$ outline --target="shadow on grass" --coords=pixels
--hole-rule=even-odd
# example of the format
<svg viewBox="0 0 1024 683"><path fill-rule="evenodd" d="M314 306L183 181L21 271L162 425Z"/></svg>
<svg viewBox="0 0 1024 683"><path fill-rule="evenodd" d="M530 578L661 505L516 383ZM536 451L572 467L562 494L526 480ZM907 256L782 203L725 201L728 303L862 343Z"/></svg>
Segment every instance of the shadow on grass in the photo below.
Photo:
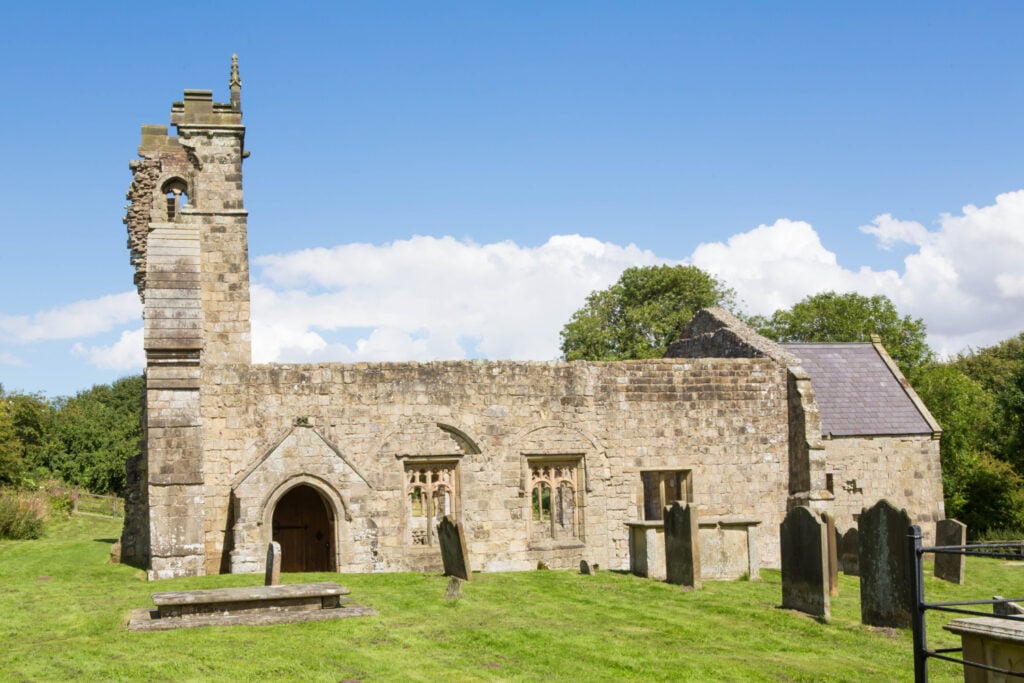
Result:
<svg viewBox="0 0 1024 683"><path fill-rule="evenodd" d="M111 544L115 543L119 539L109 538L101 538L97 539L93 539L94 542L107 544Z"/></svg>

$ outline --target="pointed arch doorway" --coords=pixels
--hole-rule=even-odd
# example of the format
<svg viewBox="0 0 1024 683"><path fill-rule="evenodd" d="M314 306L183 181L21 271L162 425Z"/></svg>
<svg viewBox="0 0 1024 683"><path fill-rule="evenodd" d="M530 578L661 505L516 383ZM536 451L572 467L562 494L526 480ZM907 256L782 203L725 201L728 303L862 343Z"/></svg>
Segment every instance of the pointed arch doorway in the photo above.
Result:
<svg viewBox="0 0 1024 683"><path fill-rule="evenodd" d="M335 555L334 549L335 537L333 526L333 516L327 503L316 489L306 484L300 484L290 490L279 499L274 509L272 524L273 539L281 545L281 571L286 572L316 572L335 571L333 559Z"/></svg>

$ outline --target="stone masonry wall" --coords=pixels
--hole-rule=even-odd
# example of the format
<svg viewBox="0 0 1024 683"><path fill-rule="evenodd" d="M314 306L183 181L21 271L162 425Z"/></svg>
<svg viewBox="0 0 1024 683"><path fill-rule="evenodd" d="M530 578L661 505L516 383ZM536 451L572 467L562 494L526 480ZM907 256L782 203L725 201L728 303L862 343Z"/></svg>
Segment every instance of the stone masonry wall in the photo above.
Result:
<svg viewBox="0 0 1024 683"><path fill-rule="evenodd" d="M939 454L939 440L927 435L869 437L823 439L828 472L832 474L834 494L834 511L837 528L844 531L856 525L856 518L863 508L869 508L882 498L890 500L897 508L905 508L914 524L920 525L929 545L933 541L934 522L945 518Z"/></svg>
<svg viewBox="0 0 1024 683"><path fill-rule="evenodd" d="M310 474L327 481L337 475L347 518L340 518L340 571L420 570L428 561L421 549L411 547L402 457L458 453L459 508L475 570L529 570L540 560L565 568L584 558L611 568L628 569L627 522L640 519L639 482L642 469L691 469L694 501L705 515L740 515L761 520L764 529L777 528L785 513L788 482L786 370L770 359L662 360L609 363L446 362L337 365L204 365L201 396L203 439L206 572L224 567L235 529L246 530L238 545L266 543L270 532L255 520L233 519L232 486L267 455L262 485L269 489L303 471L302 457L287 458L274 449L301 424L314 430L349 464L328 470L319 454ZM584 475L581 540L543 544L531 539L528 457L582 456ZM758 551L766 566L779 565L778 538L763 533ZM247 549L235 553L245 567Z"/></svg>

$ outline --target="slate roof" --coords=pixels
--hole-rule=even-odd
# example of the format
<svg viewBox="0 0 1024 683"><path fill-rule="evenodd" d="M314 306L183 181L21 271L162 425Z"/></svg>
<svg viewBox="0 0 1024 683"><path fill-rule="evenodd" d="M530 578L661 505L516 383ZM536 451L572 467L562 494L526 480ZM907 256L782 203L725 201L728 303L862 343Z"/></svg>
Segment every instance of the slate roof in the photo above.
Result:
<svg viewBox="0 0 1024 683"><path fill-rule="evenodd" d="M820 413L822 436L844 436L894 435L901 434L931 434L934 430L901 383L902 376L897 376L871 343L825 343L819 344L783 344L787 351L800 359L800 365L810 376Z"/></svg>

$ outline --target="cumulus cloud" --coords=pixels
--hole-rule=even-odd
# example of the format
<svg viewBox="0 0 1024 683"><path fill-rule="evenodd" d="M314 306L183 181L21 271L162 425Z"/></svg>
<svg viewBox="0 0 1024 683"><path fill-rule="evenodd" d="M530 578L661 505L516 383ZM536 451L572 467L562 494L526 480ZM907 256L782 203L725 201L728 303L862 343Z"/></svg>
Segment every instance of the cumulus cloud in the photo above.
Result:
<svg viewBox="0 0 1024 683"><path fill-rule="evenodd" d="M559 356L559 330L591 291L611 285L626 267L668 262L633 245L622 246L576 235L559 235L538 247L524 247L509 241L483 244L446 237L419 236L382 245L357 243L267 256L254 260L260 274L252 290L254 360L340 360L457 359L476 356L513 359L551 359Z"/></svg>
<svg viewBox="0 0 1024 683"><path fill-rule="evenodd" d="M495 359L554 359L560 354L558 332L590 292L610 286L626 267L678 263L632 245L623 246L577 235L557 235L539 247L524 247L510 241L484 244L454 238L418 236L381 245L357 243L264 256L254 260L252 289L253 355L257 362L420 360L484 357ZM933 229L883 213L859 230L874 237L881 249L910 246L901 269L845 268L808 222L781 218L718 242L699 244L685 261L712 273L734 288L746 313L770 314L817 292L829 290L889 295L902 313L925 319L933 348L944 354L992 344L1021 332L1024 322L1024 190L1000 195L991 206L965 206L959 214L940 216ZM133 291L77 302L29 316L0 316L0 344L25 347L48 340L74 340L73 353L95 367L133 371L143 366L142 329L124 329L139 319L140 307ZM0 349L0 365L25 365L12 349ZM110 345L86 341L102 333L121 333Z"/></svg>
<svg viewBox="0 0 1024 683"><path fill-rule="evenodd" d="M866 265L855 271L839 266L834 252L825 248L810 224L783 219L734 236L725 242L698 245L691 262L725 280L735 290L749 312L765 314L787 307L808 295L827 290L889 295L901 312L926 320L931 346L945 355L969 348L992 344L1021 332L1024 323L1024 190L999 195L990 207L965 206L960 215L942 214L934 231L916 222L899 220L884 213L859 230L876 238L880 248L888 249L899 243L915 247L905 258L903 271L875 270Z"/></svg>
<svg viewBox="0 0 1024 683"><path fill-rule="evenodd" d="M137 294L132 291L86 300L82 300L28 316L0 315L0 340L12 343L26 343L87 337L109 331L131 322L139 320L142 309Z"/></svg>
<svg viewBox="0 0 1024 683"><path fill-rule="evenodd" d="M4 365L16 367L27 367L28 365L27 361L15 355L5 351L0 351L0 365Z"/></svg>
<svg viewBox="0 0 1024 683"><path fill-rule="evenodd" d="M856 291L866 294L893 291L899 287L900 277L894 270L875 271L867 267L854 271L840 267L835 253L825 248L813 227L806 222L781 219L770 225L761 225L750 231L732 236L725 242L700 244L692 253L691 262L722 280L735 290L745 312L767 315L781 308L787 308L809 294L824 291Z"/></svg>
<svg viewBox="0 0 1024 683"><path fill-rule="evenodd" d="M117 341L110 345L88 346L82 343L75 343L72 347L72 354L84 358L91 364L97 367L105 369L125 371L141 369L145 364L145 359L143 349L143 328L122 332Z"/></svg>

